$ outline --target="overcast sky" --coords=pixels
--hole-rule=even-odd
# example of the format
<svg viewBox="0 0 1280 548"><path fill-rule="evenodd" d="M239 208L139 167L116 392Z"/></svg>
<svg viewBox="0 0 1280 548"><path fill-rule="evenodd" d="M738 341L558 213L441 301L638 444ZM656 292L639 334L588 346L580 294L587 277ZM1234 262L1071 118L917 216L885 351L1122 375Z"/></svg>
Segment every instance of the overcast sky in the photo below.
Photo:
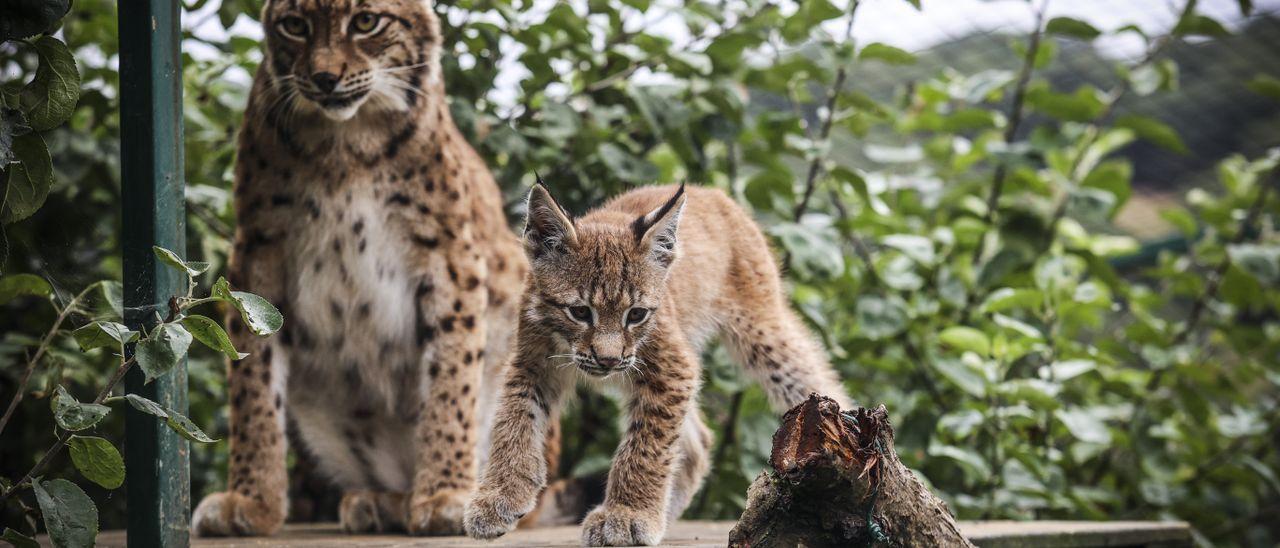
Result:
<svg viewBox="0 0 1280 548"><path fill-rule="evenodd" d="M1035 20L1032 6L1040 6L1045 0L1034 0L1032 5L1025 0L923 0L924 9L918 12L904 0L863 0L855 21L854 38L859 43L881 42L911 51L917 51L978 31L1027 32ZM1136 24L1149 34L1160 34L1172 26L1183 0L1048 0L1048 16L1070 16L1087 21L1104 32L1130 24ZM688 43L689 37L680 24L663 24L671 20L667 13L674 0L657 0L647 14L634 13L625 21L628 28L645 27L648 31L666 35L680 43ZM514 102L516 85L528 74L515 61L522 47L512 41L502 47L505 57L497 89L490 98L502 106ZM200 36L211 41L224 40L228 34L210 14L216 11L219 0L207 2L204 9L187 17L184 22ZM1143 51L1139 37L1127 35L1101 37L1095 44L1104 55L1115 57L1138 57ZM1235 29L1244 21L1236 0L1199 0L1198 9ZM243 15L229 31L233 34L261 37L261 27ZM521 15L522 20L532 23L540 20L556 0L534 0L534 7ZM1254 0L1255 13L1280 12L1280 0ZM198 57L218 56L217 50L190 43L188 51ZM842 23L831 21L827 31L839 36L843 29ZM585 0L568 0L581 11L585 9ZM646 74L637 74L637 78L646 79ZM464 67L471 60L461 59ZM229 74L234 78L248 75Z"/></svg>

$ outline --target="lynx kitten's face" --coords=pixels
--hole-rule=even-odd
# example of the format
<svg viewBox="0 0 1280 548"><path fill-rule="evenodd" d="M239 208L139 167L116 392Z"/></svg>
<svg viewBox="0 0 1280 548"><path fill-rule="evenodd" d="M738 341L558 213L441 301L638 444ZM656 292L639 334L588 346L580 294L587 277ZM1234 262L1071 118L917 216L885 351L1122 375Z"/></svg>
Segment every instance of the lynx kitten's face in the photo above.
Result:
<svg viewBox="0 0 1280 548"><path fill-rule="evenodd" d="M536 305L536 321L563 339L569 348L568 359L581 370L594 376L604 376L627 369L641 371L643 364L638 362L637 350L656 325L656 316L666 294L668 273L676 255L676 230L684 202L683 189L662 206L639 218L592 215L573 221L542 187L538 186L531 192L525 243L532 264L531 289Z"/></svg>
<svg viewBox="0 0 1280 548"><path fill-rule="evenodd" d="M289 109L284 115L293 115L295 110L310 113L318 112L335 121L349 120L363 108L396 111L410 110L420 99L423 86L439 80L439 22L425 0L269 0L262 17L267 45L266 65L282 99L275 108Z"/></svg>

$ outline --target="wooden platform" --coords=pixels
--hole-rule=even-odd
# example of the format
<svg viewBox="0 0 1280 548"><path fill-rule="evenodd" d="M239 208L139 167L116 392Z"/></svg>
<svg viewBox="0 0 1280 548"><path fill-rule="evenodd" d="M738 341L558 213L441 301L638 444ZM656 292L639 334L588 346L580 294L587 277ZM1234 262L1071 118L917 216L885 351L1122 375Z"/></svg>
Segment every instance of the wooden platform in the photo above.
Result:
<svg viewBox="0 0 1280 548"><path fill-rule="evenodd" d="M1192 542L1189 527L1184 522L1091 522L1045 521L1033 522L990 521L986 522L962 522L961 527L967 537L982 548L1015 548L1032 547L1055 548L1117 547L1190 547ZM227 548L275 546L319 548L340 546L473 548L526 547L575 547L580 545L580 532L578 527L559 527L518 531L495 541L477 541L464 537L409 537L397 535L344 535L335 524L289 524L282 534L267 538L194 539L191 546L207 548ZM668 530L663 546L680 547L724 547L733 522L681 521ZM99 547L125 547L123 531L109 531L99 535Z"/></svg>

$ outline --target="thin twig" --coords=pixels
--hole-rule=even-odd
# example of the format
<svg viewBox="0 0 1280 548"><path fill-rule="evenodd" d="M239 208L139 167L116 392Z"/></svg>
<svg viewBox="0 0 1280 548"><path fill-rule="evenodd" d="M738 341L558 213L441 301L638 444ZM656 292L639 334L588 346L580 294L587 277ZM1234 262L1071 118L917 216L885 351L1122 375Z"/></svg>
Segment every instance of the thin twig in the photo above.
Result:
<svg viewBox="0 0 1280 548"><path fill-rule="evenodd" d="M11 401L4 414L0 419L0 434L3 432L16 408L25 396L25 388L35 368L46 353L56 335L60 332L61 326L65 321L76 309L79 302L93 286L92 285L78 294L64 307L60 310L52 326L41 340L35 352L27 362L25 370L21 379L17 385L17 390L14 397Z"/></svg>
<svg viewBox="0 0 1280 548"><path fill-rule="evenodd" d="M1003 143L1007 145L1013 142L1017 135L1025 115L1025 98L1035 66L1045 30L1044 21L1047 11L1049 0L1045 0L1036 12L1034 27L1030 34L1027 50L1015 86L1009 113L1009 121L1002 136ZM985 251L986 233L992 229L1007 175L1008 161L1001 159L998 163L993 174L992 183L986 201L987 207L983 217L984 230L971 259L971 264L977 265Z"/></svg>
<svg viewBox="0 0 1280 548"><path fill-rule="evenodd" d="M0 503L4 502L21 487L26 484L52 460L74 433L65 429L59 436L56 442L46 452L37 464L30 469L21 479L15 482L0 497ZM136 360L132 357L126 360L121 356L122 362L107 384L93 401L94 404L101 404L111 393L116 385L123 377Z"/></svg>
<svg viewBox="0 0 1280 548"><path fill-rule="evenodd" d="M848 63L841 62L838 66L834 80L826 96L825 106L826 110L818 137L818 141L824 143L829 139L834 121L837 100L848 76ZM796 205L793 212L794 221L798 222L806 211L817 184L817 180L823 169L826 156L825 151L814 156L809 165L804 189L801 199ZM844 41L847 45L852 38L852 31L856 13L860 3L856 0L852 0L850 6L844 34Z"/></svg>

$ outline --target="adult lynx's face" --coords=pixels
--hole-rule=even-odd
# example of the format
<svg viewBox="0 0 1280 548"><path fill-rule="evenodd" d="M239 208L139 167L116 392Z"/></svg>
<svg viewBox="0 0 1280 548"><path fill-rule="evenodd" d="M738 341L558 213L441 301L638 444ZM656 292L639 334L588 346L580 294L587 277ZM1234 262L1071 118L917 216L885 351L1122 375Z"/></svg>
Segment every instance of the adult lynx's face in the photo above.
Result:
<svg viewBox="0 0 1280 548"><path fill-rule="evenodd" d="M438 60L440 44L439 22L425 0L269 0L262 17L267 46L266 65L274 84L286 98L277 107L318 113L337 121L350 119L368 102L367 108L401 111L408 110L422 100L423 86L438 83L440 71Z"/></svg>
<svg viewBox="0 0 1280 548"><path fill-rule="evenodd" d="M531 260L531 296L535 306L533 321L565 339L570 349L569 359L581 370L595 376L603 376L629 368L640 371L636 350L659 322L656 316L665 296L668 273L677 253L676 232L685 201L682 186L667 203L636 219L617 212L598 212L575 222L554 200L540 183L530 193L524 246Z"/></svg>

